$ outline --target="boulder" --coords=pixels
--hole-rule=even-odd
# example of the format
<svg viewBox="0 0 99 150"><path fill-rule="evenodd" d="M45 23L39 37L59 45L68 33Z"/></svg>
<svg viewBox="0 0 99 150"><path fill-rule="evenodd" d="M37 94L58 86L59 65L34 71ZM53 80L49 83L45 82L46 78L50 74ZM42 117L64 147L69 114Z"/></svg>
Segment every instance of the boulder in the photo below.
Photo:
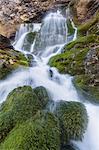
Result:
<svg viewBox="0 0 99 150"><path fill-rule="evenodd" d="M87 112L85 107L82 103L78 102L68 102L60 101L57 105L56 112L55 112L60 121L61 128L62 134L61 136L63 145L68 143L71 140L78 140L76 141L82 140L84 134L87 128L88 120Z"/></svg>
<svg viewBox="0 0 99 150"><path fill-rule="evenodd" d="M13 90L8 96L6 101L1 105L0 112L0 141L2 141L10 131L16 124L18 124L22 123L30 118L31 118L36 114L38 110L41 110L45 108L48 102L49 98L45 88L41 87L39 87L39 90L37 89L33 90L32 88L28 86L23 86L25 87L20 87ZM35 91L40 91L40 95L35 92ZM43 99L43 95L45 94L45 96ZM42 97L42 101L41 99Z"/></svg>
<svg viewBox="0 0 99 150"><path fill-rule="evenodd" d="M25 67L29 66L29 63L26 57L21 52L14 50L12 45L11 44L10 40L6 37L5 37L2 35L0 35L0 79L3 79L4 78L10 73L14 70L18 68L20 66L25 66Z"/></svg>
<svg viewBox="0 0 99 150"><path fill-rule="evenodd" d="M25 122L21 124L16 126L10 133L2 144L1 143L0 149L4 149L11 150L11 149L16 150L18 149L23 150L23 149L25 150L29 149L36 150L49 150L47 149L56 150L60 150L60 133L59 122L55 116L51 113L38 112L34 118L35 119L30 119Z"/></svg>
<svg viewBox="0 0 99 150"><path fill-rule="evenodd" d="M10 40L6 37L0 34L0 49L4 49L8 48L13 49L13 45L12 47Z"/></svg>

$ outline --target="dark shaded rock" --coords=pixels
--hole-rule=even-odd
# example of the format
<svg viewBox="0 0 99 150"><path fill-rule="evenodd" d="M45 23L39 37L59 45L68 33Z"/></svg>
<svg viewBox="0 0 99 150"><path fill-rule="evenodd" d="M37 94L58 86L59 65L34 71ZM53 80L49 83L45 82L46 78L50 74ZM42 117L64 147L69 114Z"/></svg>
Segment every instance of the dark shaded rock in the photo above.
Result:
<svg viewBox="0 0 99 150"><path fill-rule="evenodd" d="M26 51L30 51L31 47L31 46L33 43L36 36L36 32L31 32L27 34L24 40L24 43L22 49Z"/></svg>
<svg viewBox="0 0 99 150"><path fill-rule="evenodd" d="M20 53L22 52L16 51L14 50L12 45L11 44L10 40L6 37L5 37L2 35L0 35L0 79L3 79L4 78L10 73L14 70L18 68L18 67L22 65L27 67L29 65L28 61L24 55L25 54Z"/></svg>
<svg viewBox="0 0 99 150"><path fill-rule="evenodd" d="M4 49L0 49L0 79L3 79L4 78L10 73L14 70L21 66L28 67L29 65L29 63L27 59L24 55L24 54L21 53L21 52L13 50L14 49L5 48Z"/></svg>
<svg viewBox="0 0 99 150"><path fill-rule="evenodd" d="M10 40L6 37L0 34L0 49L7 49L5 48L13 49L13 45L12 47Z"/></svg>
<svg viewBox="0 0 99 150"><path fill-rule="evenodd" d="M38 98L39 98L41 107L45 106L45 104L47 104L49 100L49 97L47 92L45 88L41 86L36 88L35 87L34 91Z"/></svg>

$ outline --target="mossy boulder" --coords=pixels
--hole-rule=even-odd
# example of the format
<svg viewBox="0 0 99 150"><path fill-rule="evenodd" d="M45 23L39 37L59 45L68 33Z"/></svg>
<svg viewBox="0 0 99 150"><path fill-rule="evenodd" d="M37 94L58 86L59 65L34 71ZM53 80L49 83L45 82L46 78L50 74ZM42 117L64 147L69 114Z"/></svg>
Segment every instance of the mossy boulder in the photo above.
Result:
<svg viewBox="0 0 99 150"><path fill-rule="evenodd" d="M20 66L25 66L25 67L29 66L28 60L26 58L21 52L14 50L12 45L11 44L10 40L7 38L1 35L0 36L0 79L2 79L8 75L12 71Z"/></svg>
<svg viewBox="0 0 99 150"><path fill-rule="evenodd" d="M49 150L47 149L56 150L60 150L60 133L59 122L55 116L53 114L49 113L44 113L38 112L34 119L27 120L27 121L20 125L17 125L10 133L2 144L1 143L0 149L4 149L11 150L11 149L16 150L18 149L23 150Z"/></svg>
<svg viewBox="0 0 99 150"><path fill-rule="evenodd" d="M14 49L0 49L0 79L3 79L5 77L14 70L21 66L28 67L29 65L27 58L24 56L25 55L21 53L21 52L13 50Z"/></svg>
<svg viewBox="0 0 99 150"><path fill-rule="evenodd" d="M36 32L31 32L27 34L24 40L23 49L26 51L30 51L31 47L31 46L33 43L36 36Z"/></svg>
<svg viewBox="0 0 99 150"><path fill-rule="evenodd" d="M10 40L6 37L0 34L0 49L12 48L13 50L13 46L11 44Z"/></svg>
<svg viewBox="0 0 99 150"><path fill-rule="evenodd" d="M64 145L65 144L67 143L71 140L82 140L84 134L87 128L88 120L87 112L85 107L82 103L78 102L68 102L60 101L57 105L56 113L59 118L62 132L62 137L61 135L62 139Z"/></svg>
<svg viewBox="0 0 99 150"><path fill-rule="evenodd" d="M67 19L67 24L68 32L68 36L73 35L75 31L71 23L71 20L69 19Z"/></svg>
<svg viewBox="0 0 99 150"><path fill-rule="evenodd" d="M96 34L92 34L81 37L77 38L78 39L74 41L69 43L69 44L64 47L64 52L61 54L57 55L53 57L49 60L49 65L52 67L56 67L59 71L61 73L68 73L76 77L77 85L79 80L79 83L82 83L82 79L84 82L85 85L86 83L86 88L87 92L89 91L88 95L93 95L94 99L95 99L99 100L98 91L97 89L99 89L99 79L98 75L99 69L98 70L99 62L99 45L98 47L99 41L99 36ZM88 81L85 80L86 76L89 77ZM77 82L77 77L78 77L78 81ZM78 85L76 86L80 87L82 86L78 86ZM97 90L96 91L96 92L93 91ZM83 87L82 88L84 91ZM95 94L92 93L94 92ZM77 75L81 75L79 76ZM74 83L76 84L76 82ZM80 78L81 77L83 78Z"/></svg>
<svg viewBox="0 0 99 150"><path fill-rule="evenodd" d="M74 83L77 89L80 89L81 93L88 97L88 101L89 100L92 102L99 103L99 91L98 80L98 76L96 76L93 74L94 75L82 74L84 75L79 75L75 76L74 81ZM96 80L96 84L95 82Z"/></svg>
<svg viewBox="0 0 99 150"><path fill-rule="evenodd" d="M72 75L81 74L83 74L85 72L84 63L85 58L87 54L90 49L90 48L93 44L97 46L99 42L99 39L97 35L88 35L90 36L81 37L78 39L70 43L64 47L64 53L57 55L53 57L49 60L49 64L51 67L55 67L60 71L58 72L64 73L68 73Z"/></svg>
<svg viewBox="0 0 99 150"><path fill-rule="evenodd" d="M85 48L81 50L77 48L78 49L69 50L71 51L66 51L66 52L55 56L50 59L49 63L51 67L56 67L59 71L61 73L68 73L72 75L84 73L84 65L83 61L89 49L87 48Z"/></svg>
<svg viewBox="0 0 99 150"><path fill-rule="evenodd" d="M78 26L78 31L79 35L84 35L88 34L86 35L91 34L95 34L99 35L99 12L97 12L91 19L86 21L86 22L81 25Z"/></svg>
<svg viewBox="0 0 99 150"><path fill-rule="evenodd" d="M49 100L48 95L45 88L41 87L38 89L34 91L32 88L28 86L23 86L25 87L20 87L13 90L8 96L6 101L2 104L0 112L0 118L1 122L0 127L0 134L1 132L0 138L0 142L4 137L5 139L6 134L8 134L8 133L17 123L21 123L34 116L37 112L37 111L45 108ZM40 97L35 91L40 91ZM45 97L42 96L44 95Z"/></svg>
<svg viewBox="0 0 99 150"><path fill-rule="evenodd" d="M79 49L93 46L93 44L94 44L98 45L99 41L99 39L98 35L93 34L89 34L91 35L82 36L78 38L74 41L69 43L69 44L64 47L64 51L65 53L68 49L69 50L77 48L81 48Z"/></svg>

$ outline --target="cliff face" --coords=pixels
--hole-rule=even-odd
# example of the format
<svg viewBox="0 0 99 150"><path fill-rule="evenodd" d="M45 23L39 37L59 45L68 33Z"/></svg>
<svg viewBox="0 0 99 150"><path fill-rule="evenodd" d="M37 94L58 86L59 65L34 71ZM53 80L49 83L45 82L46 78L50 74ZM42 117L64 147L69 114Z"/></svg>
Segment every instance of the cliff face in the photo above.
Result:
<svg viewBox="0 0 99 150"><path fill-rule="evenodd" d="M74 0L73 2L74 6L74 9L75 11L79 22L83 22L90 18L91 18L91 16L95 14L95 13L99 8L99 0Z"/></svg>
<svg viewBox="0 0 99 150"><path fill-rule="evenodd" d="M2 34L8 37L16 30L18 24L22 23L23 22L36 22L41 21L42 17L44 16L45 12L54 7L58 7L60 5L66 5L68 4L70 0L0 0L0 30L1 34Z"/></svg>
<svg viewBox="0 0 99 150"><path fill-rule="evenodd" d="M10 37L16 30L19 24L25 22L37 22L41 21L42 17L46 14L44 13L51 9L56 8L63 6L67 6L68 4L73 2L73 7L76 13L77 17L80 22L82 22L89 18L96 12L99 6L98 1L99 0L0 0L0 33L4 35L5 36Z"/></svg>

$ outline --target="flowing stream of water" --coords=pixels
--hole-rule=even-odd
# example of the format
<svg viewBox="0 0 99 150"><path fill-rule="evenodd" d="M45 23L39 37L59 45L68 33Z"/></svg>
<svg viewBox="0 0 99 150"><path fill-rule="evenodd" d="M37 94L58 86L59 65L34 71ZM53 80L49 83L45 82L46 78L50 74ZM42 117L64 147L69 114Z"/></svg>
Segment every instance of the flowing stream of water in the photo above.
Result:
<svg viewBox="0 0 99 150"><path fill-rule="evenodd" d="M19 31L17 31L14 45L15 49L21 51L27 55L28 54L32 55L33 57L33 62L32 67L24 68L20 68L14 72L4 80L0 81L0 103L1 103L5 100L7 96L14 88L25 85L29 85L33 87L33 88L39 86L44 86L47 90L49 94L54 101L62 100L69 101L81 101L81 100L72 82L73 77L69 75L60 74L56 68L51 68L48 64L49 59L53 56L57 54L61 53L62 49L67 42L69 42L68 40L67 33L68 31L66 22L66 18L63 17L59 11L57 12L48 14L44 20L43 21L42 26L41 24L21 25ZM99 119L98 115L99 113L98 106L93 105L87 102L88 103L83 102L86 107L88 113L89 119L88 129L87 130L85 134L84 138L82 142L77 142L73 141L78 147L81 150L99 150L99 141L98 143L99 135ZM30 51L24 51L22 48L26 35L30 32L36 32L34 31L38 32L38 37L37 35L35 39L31 46ZM77 29L71 19L71 21L72 25L75 30L75 32L73 36L72 37L72 41L76 39L77 35ZM36 49L37 43L40 43L39 48ZM35 49L36 51L36 56L35 53Z"/></svg>

